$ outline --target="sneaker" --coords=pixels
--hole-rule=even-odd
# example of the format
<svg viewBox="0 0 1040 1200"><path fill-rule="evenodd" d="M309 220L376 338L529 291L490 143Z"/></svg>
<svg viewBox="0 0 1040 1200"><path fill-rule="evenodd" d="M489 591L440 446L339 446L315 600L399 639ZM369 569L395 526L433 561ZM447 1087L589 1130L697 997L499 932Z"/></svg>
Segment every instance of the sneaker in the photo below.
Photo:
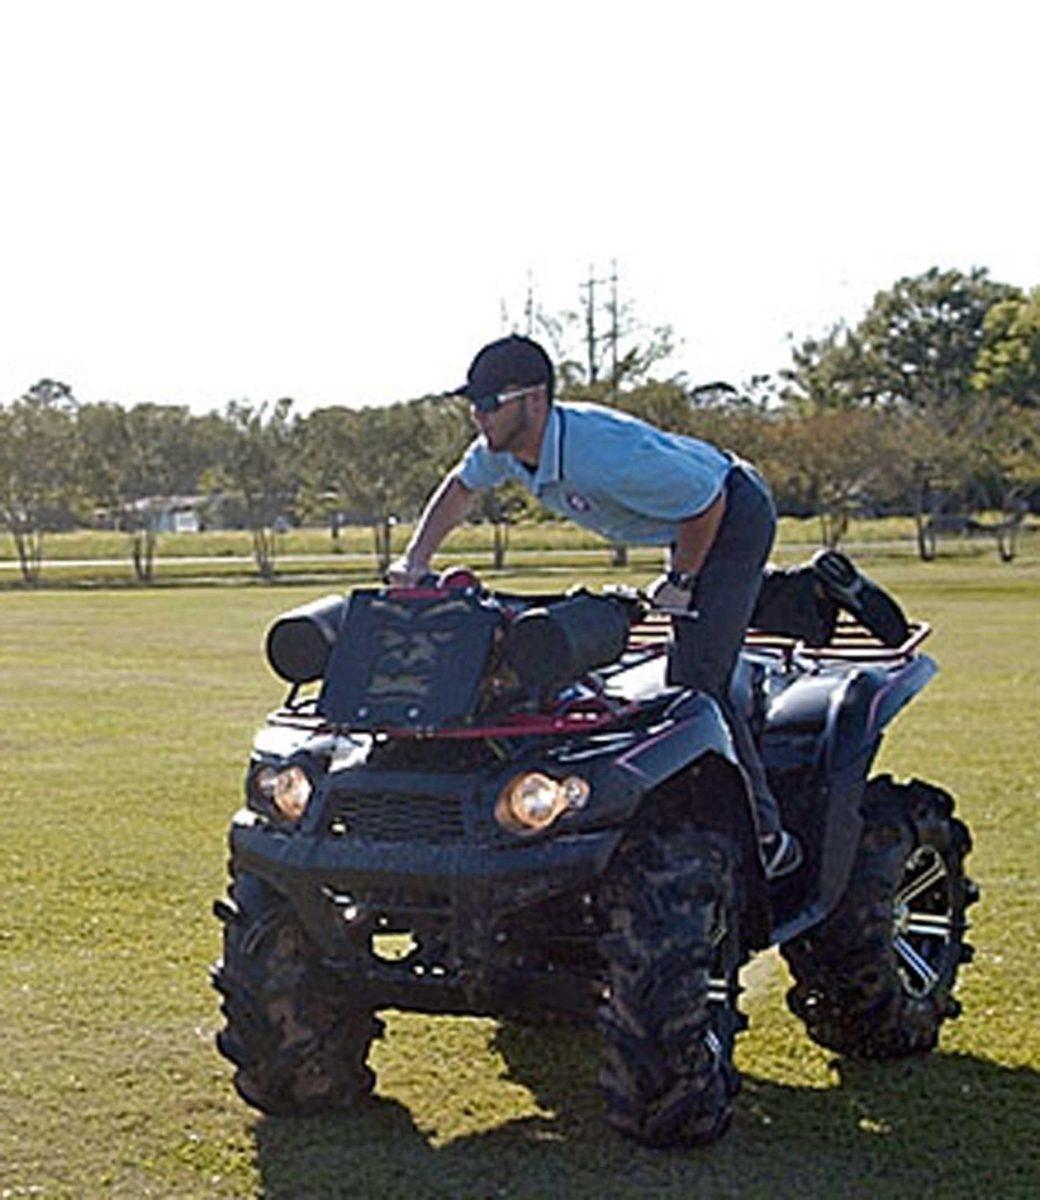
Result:
<svg viewBox="0 0 1040 1200"><path fill-rule="evenodd" d="M811 559L811 567L817 579L830 597L854 616L860 624L887 646L903 645L909 635L909 625L900 607L886 591L861 573L847 556L836 550L820 550Z"/></svg>
<svg viewBox="0 0 1040 1200"><path fill-rule="evenodd" d="M760 839L760 851L767 880L773 880L791 873L802 864L803 858L800 842L790 833L782 829L777 832L765 836Z"/></svg>

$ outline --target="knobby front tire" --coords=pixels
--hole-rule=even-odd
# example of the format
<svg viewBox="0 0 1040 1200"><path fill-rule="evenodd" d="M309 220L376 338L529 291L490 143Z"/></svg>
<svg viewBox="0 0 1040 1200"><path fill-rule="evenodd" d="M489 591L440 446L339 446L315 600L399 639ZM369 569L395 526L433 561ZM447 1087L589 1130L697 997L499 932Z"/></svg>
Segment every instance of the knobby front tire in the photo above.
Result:
<svg viewBox="0 0 1040 1200"><path fill-rule="evenodd" d="M324 1111L350 1108L371 1091L375 1078L365 1062L371 1042L382 1034L383 1024L367 1009L351 1006L347 987L321 965L319 952L302 928L287 901L254 876L243 874L233 881L228 902L217 902L215 912L224 925L224 954L213 970L213 984L221 994L225 1026L217 1035L218 1050L235 1065L235 1087L246 1102L270 1115L307 1115Z"/></svg>
<svg viewBox="0 0 1040 1200"><path fill-rule="evenodd" d="M735 875L735 850L725 838L683 830L668 832L647 832L623 846L602 891L609 929L600 942L608 973L608 984L599 1020L604 1054L600 1080L610 1123L621 1133L649 1146L710 1142L723 1135L729 1125L740 1080L732 1062L734 1035L747 1024L737 1009L738 973L742 961Z"/></svg>

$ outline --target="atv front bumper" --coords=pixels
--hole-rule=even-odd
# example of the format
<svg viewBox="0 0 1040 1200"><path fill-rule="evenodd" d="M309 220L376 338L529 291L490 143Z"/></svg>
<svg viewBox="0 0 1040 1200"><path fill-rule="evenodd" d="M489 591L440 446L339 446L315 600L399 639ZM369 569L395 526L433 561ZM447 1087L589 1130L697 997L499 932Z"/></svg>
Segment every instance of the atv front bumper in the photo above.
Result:
<svg viewBox="0 0 1040 1200"><path fill-rule="evenodd" d="M440 845L372 841L284 832L262 823L250 810L237 812L229 834L233 869L258 875L289 900L309 936L323 951L327 965L345 976L359 1004L437 1012L497 1012L531 982L530 971L521 968L502 928L508 917L561 895L591 887L605 869L621 835L619 830L564 835L534 843L500 846L466 844ZM376 951L382 937L411 934L412 950L390 960ZM546 986L570 987L563 977L538 983L544 1001Z"/></svg>

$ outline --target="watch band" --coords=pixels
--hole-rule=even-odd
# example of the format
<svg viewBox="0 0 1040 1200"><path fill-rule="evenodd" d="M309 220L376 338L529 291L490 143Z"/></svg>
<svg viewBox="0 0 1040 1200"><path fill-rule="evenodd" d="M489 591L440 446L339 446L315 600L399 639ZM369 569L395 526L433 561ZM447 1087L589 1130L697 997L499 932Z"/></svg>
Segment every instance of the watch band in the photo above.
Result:
<svg viewBox="0 0 1040 1200"><path fill-rule="evenodd" d="M697 574L694 570L686 572L671 568L666 573L666 577L669 583L676 587L686 590L692 590L696 582Z"/></svg>

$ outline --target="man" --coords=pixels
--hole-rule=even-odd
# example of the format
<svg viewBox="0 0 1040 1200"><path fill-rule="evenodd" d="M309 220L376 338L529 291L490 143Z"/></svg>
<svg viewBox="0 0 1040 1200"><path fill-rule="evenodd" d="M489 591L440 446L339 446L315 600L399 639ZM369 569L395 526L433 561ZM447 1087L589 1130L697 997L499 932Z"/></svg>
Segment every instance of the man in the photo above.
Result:
<svg viewBox="0 0 1040 1200"><path fill-rule="evenodd" d="M403 556L390 567L388 581L400 585L413 584L429 571L431 557L448 533L467 517L477 492L516 478L548 507L618 543L659 545L670 549L670 568L651 583L646 592L652 605L674 615L674 641L669 654L669 681L705 691L721 706L732 731L737 754L752 787L763 866L770 879L792 872L801 862L801 849L783 827L745 716L729 702L730 679L758 596L775 531L776 512L766 484L751 466L703 441L663 431L626 414L592 404L554 403L554 370L545 350L529 338L513 335L486 345L475 357L459 393L467 397L480 435L429 499ZM853 585L862 583L853 568Z"/></svg>

